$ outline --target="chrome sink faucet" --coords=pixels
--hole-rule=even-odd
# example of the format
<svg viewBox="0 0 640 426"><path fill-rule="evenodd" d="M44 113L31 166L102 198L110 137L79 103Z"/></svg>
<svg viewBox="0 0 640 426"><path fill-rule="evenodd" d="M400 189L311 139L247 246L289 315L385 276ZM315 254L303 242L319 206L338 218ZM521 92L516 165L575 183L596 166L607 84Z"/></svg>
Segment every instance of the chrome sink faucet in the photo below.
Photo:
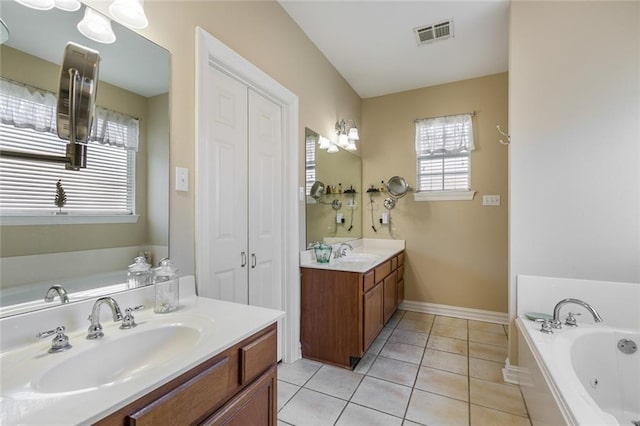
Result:
<svg viewBox="0 0 640 426"><path fill-rule="evenodd" d="M346 256L346 251L347 247L351 250L353 250L353 248L350 244L346 242L342 242L339 247L336 251L334 257L336 258L340 258Z"/></svg>
<svg viewBox="0 0 640 426"><path fill-rule="evenodd" d="M572 303L577 304L583 307L592 314L595 322L602 322L603 320L599 314L592 306L585 302L578 299L568 298L562 300L555 305L553 313L553 318L551 322L551 327L558 329L562 327L560 319L560 310L565 304ZM575 324L575 318L574 321Z"/></svg>
<svg viewBox="0 0 640 426"><path fill-rule="evenodd" d="M50 287L47 292L44 298L44 302L52 302L57 294L58 295L62 304L69 303L69 298L66 289L62 285L56 284Z"/></svg>
<svg viewBox="0 0 640 426"><path fill-rule="evenodd" d="M111 297L102 297L97 299L93 306L91 315L88 318L91 323L88 329L87 339L92 340L103 338L102 326L99 321L100 310L101 306L105 304L111 308L114 322L121 321L123 318L120 308L116 301Z"/></svg>

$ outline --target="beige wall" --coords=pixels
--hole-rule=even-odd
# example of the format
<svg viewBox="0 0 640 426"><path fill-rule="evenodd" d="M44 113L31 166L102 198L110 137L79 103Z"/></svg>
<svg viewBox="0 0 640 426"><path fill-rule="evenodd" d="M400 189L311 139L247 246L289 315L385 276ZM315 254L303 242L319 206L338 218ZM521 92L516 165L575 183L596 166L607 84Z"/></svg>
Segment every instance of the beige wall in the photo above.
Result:
<svg viewBox="0 0 640 426"><path fill-rule="evenodd" d="M0 254L4 257L128 246L147 244L146 201L147 185L146 160L147 150L145 142L147 138L147 98L138 95L101 81L96 100L97 105L140 118L140 148L136 158L137 175L136 190L136 205L140 218L136 224L110 224L35 226L0 226ZM57 92L59 73L59 66L6 46L0 46L0 74L4 77L53 92Z"/></svg>
<svg viewBox="0 0 640 426"><path fill-rule="evenodd" d="M171 52L170 126L171 130L171 169L170 182L174 181L175 166L188 167L190 171L190 181L194 183L195 157L195 92L195 27L200 26L299 96L299 185L304 187L304 127L308 127L322 134L331 135L337 118L341 117L359 120L361 100L334 68L276 1L251 2L245 1L146 1L145 8L149 21L149 27L139 32ZM195 227L195 193L192 186L189 192L170 191L170 252L183 274L194 273ZM89 4L104 12L108 11L108 3L89 0ZM300 246L304 245L304 223L301 221ZM300 214L304 215L304 200L299 203Z"/></svg>
<svg viewBox="0 0 640 426"><path fill-rule="evenodd" d="M475 111L474 130L476 148L471 157L471 185L476 194L472 201L415 202L411 193L400 200L392 213L392 229L390 234L388 225L382 228L378 220L384 210L381 195L376 197L375 226L379 228L377 233L372 230L370 215L363 199L363 228L365 237L405 239L407 254L405 280L406 299L410 300L507 313L507 147L499 143L495 125L507 126L507 107L508 75L503 73L495 75L367 99L363 100L361 141L363 164L363 186L376 185L394 175L403 176L415 189L416 171L414 142L415 138L414 119ZM490 194L502 196L500 207L482 207L482 196Z"/></svg>
<svg viewBox="0 0 640 426"><path fill-rule="evenodd" d="M147 184L147 244L168 246L169 230L169 223L167 207L169 203L169 192L170 188L168 179L169 151L169 94L163 94L148 98L148 121Z"/></svg>

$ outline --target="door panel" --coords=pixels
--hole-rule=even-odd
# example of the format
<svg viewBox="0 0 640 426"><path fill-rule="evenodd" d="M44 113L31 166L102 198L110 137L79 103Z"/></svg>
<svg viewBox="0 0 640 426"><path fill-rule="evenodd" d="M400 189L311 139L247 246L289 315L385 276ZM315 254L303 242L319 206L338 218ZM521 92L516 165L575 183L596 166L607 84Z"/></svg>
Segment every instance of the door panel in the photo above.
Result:
<svg viewBox="0 0 640 426"><path fill-rule="evenodd" d="M197 252L198 290L200 295L242 303L248 303L248 286L247 267L242 265L241 252L247 252L247 199L246 195L247 179L247 86L210 66L205 83L205 112L199 114L199 120L205 122L205 133L206 143L200 145L203 152L198 152L198 172L203 178L198 181L201 186L197 191L206 200L198 202L199 228L199 238L206 242Z"/></svg>

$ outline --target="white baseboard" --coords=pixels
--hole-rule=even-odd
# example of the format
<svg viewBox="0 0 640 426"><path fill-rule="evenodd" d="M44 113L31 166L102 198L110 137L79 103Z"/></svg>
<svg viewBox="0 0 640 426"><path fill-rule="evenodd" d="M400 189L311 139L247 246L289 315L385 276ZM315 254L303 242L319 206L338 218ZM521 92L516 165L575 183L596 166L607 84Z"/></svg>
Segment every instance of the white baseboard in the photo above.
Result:
<svg viewBox="0 0 640 426"><path fill-rule="evenodd" d="M473 320L496 323L505 325L509 323L508 314L504 313L469 308L414 301L404 300L398 308L405 310L432 314L437 315L450 316Z"/></svg>
<svg viewBox="0 0 640 426"><path fill-rule="evenodd" d="M514 366L510 364L509 357L505 361L505 367L502 369L503 379L506 383L519 384L519 366Z"/></svg>

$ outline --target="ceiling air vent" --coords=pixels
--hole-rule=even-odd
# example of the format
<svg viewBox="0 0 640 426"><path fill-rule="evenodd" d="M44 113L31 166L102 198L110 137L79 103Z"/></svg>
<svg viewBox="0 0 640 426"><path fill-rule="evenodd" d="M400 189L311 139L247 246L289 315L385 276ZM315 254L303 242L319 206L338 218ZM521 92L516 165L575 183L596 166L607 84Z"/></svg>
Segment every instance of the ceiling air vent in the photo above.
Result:
<svg viewBox="0 0 640 426"><path fill-rule="evenodd" d="M435 24L416 28L414 30L416 34L418 45L423 45L431 42L435 40L440 40L448 38L453 36L453 20L449 20Z"/></svg>

